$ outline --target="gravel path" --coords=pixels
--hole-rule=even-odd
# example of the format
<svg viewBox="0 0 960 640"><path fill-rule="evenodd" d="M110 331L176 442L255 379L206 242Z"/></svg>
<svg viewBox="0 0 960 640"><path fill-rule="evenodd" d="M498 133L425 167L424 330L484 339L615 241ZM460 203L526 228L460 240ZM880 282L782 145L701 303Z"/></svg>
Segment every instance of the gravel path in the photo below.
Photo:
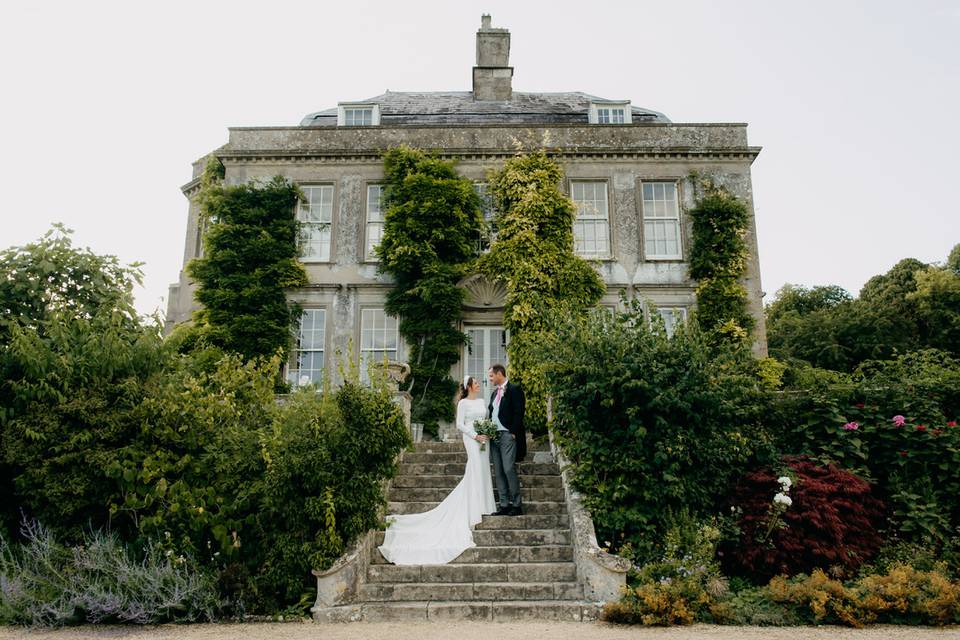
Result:
<svg viewBox="0 0 960 640"><path fill-rule="evenodd" d="M847 640L928 640L960 639L960 627L939 628L878 626L860 630L835 627L803 627L785 628L696 625L689 627L655 628L623 627L604 624L554 623L533 622L529 623L419 622L415 623L361 623L342 625L315 625L311 623L225 625L167 625L156 627L84 627L47 631L0 628L0 640L80 640L110 638L145 640L304 640L311 639L334 640L500 640L542 640L546 638L586 640L821 640L834 639Z"/></svg>

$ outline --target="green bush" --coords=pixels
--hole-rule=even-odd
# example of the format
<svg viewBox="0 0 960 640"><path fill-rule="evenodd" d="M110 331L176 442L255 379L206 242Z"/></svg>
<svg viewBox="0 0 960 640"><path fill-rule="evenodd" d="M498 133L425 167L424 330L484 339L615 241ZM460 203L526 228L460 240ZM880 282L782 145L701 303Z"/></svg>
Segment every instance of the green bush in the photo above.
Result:
<svg viewBox="0 0 960 640"><path fill-rule="evenodd" d="M780 449L793 453L806 454L824 463L834 463L876 483L882 497L893 509L895 526L906 539L931 539L942 542L960 525L960 507L954 499L960 489L960 430L957 426L957 413L960 408L960 361L945 352L926 350L903 355L893 360L864 362L844 385L809 379L777 397L771 423L780 427Z"/></svg>
<svg viewBox="0 0 960 640"><path fill-rule="evenodd" d="M574 485L583 492L601 541L609 541L614 549L631 542L640 559L653 554L669 523L668 514L687 509L695 518L712 515L730 483L748 465L771 459L771 439L763 425L765 397L757 374L757 363L743 350L724 344L714 348L696 328L678 331L671 339L661 330L649 330L639 304L632 305L624 314L598 310L585 318L555 317L556 340L544 344L540 351L551 387L554 416L552 427L572 466Z"/></svg>

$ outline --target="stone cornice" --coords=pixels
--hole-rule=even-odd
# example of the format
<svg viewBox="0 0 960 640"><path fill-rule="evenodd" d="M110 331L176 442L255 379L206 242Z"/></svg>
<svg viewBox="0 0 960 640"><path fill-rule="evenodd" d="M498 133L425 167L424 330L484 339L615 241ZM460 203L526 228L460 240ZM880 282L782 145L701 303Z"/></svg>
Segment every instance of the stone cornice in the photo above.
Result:
<svg viewBox="0 0 960 640"><path fill-rule="evenodd" d="M678 148L643 148L633 149L585 148L547 149L547 155L560 159L621 160L638 158L664 160L747 160L752 163L763 148L758 146L700 149ZM264 150L233 150L218 152L217 157L225 164L293 164L300 163L323 164L382 163L381 151L351 150L309 150L295 151L279 149ZM450 149L431 150L444 159L471 160L507 159L516 155L516 149Z"/></svg>

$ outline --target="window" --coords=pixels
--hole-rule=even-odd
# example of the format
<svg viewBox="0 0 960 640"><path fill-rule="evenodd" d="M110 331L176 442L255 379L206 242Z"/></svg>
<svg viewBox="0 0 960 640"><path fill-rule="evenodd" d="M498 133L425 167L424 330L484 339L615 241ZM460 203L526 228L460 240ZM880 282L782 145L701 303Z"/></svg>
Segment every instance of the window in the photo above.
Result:
<svg viewBox="0 0 960 640"><path fill-rule="evenodd" d="M375 249L382 239L384 220L382 205L384 185L368 185L367 190L366 213L366 236L364 258L369 261L377 261Z"/></svg>
<svg viewBox="0 0 960 640"><path fill-rule="evenodd" d="M644 240L645 258L650 259L682 259L680 220L676 182L645 182L642 186L642 201L644 224Z"/></svg>
<svg viewBox="0 0 960 640"><path fill-rule="evenodd" d="M593 102L590 106L588 119L590 124L632 124L632 110L629 102Z"/></svg>
<svg viewBox="0 0 960 640"><path fill-rule="evenodd" d="M363 380L369 380L368 368L371 363L381 362L385 359L394 360L398 359L398 326L397 319L386 314L383 308L378 309L362 309L361 314L361 334L360 339L361 375Z"/></svg>
<svg viewBox="0 0 960 640"><path fill-rule="evenodd" d="M573 181L571 185L571 197L577 208L577 213L574 225L575 251L580 255L586 257L606 257L609 253L609 230L608 217L607 186L606 182L599 182Z"/></svg>
<svg viewBox="0 0 960 640"><path fill-rule="evenodd" d="M333 185L300 185L305 198L299 202L298 211L298 218L300 222L301 240L301 256L304 261L330 261L331 232L333 201Z"/></svg>
<svg viewBox="0 0 960 640"><path fill-rule="evenodd" d="M672 336L677 326L686 323L687 311L685 307L657 307L656 312L662 320L667 336Z"/></svg>
<svg viewBox="0 0 960 640"><path fill-rule="evenodd" d="M325 319L325 309L305 309L301 317L295 346L292 356L292 365L287 371L287 381L294 386L304 386L308 384L320 384L324 369Z"/></svg>
<svg viewBox="0 0 960 640"><path fill-rule="evenodd" d="M380 124L380 112L378 104L342 104L338 106L338 126L374 126Z"/></svg>
<svg viewBox="0 0 960 640"><path fill-rule="evenodd" d="M496 240L497 228L495 221L496 213L492 195L489 191L487 183L481 182L475 182L474 188L481 201L481 210L486 228L480 230L477 240L477 252L482 253L489 251L490 245Z"/></svg>

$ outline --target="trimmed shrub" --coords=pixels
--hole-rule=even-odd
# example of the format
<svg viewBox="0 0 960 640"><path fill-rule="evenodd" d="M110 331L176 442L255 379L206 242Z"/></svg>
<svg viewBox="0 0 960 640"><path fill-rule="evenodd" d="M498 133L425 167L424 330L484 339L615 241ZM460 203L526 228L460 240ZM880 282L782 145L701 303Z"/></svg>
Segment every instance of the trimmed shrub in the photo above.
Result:
<svg viewBox="0 0 960 640"><path fill-rule="evenodd" d="M821 569L848 576L876 554L882 543L878 530L884 521L884 505L873 495L870 484L854 475L832 465L822 466L802 457L786 457L784 461L787 476L792 478L792 486L787 493L777 478L785 475L768 467L748 475L739 482L731 496L731 508L740 510L740 536L736 543L724 543L720 552L724 567L730 574L743 575L757 581L765 581L776 575L793 575Z"/></svg>

